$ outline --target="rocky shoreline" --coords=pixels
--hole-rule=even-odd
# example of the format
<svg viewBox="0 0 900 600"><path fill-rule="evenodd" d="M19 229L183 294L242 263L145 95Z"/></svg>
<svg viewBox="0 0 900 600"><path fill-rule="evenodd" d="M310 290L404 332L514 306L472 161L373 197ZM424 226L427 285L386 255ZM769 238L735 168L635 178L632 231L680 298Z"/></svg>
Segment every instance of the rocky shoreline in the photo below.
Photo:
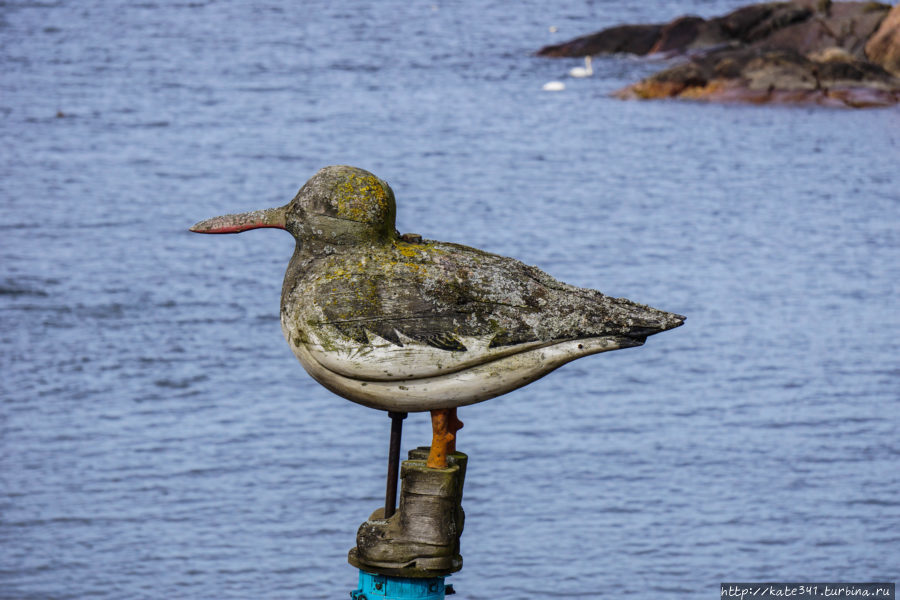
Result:
<svg viewBox="0 0 900 600"><path fill-rule="evenodd" d="M613 95L626 99L674 98L727 102L772 103L810 103L831 106L858 108L888 106L900 103L900 4L893 6L876 2L831 2L827 0L799 0L791 2L770 2L745 6L721 17L709 19L686 15L665 24L621 25L540 49L536 54L547 57L576 57L618 53L683 57L684 61L618 91Z"/></svg>

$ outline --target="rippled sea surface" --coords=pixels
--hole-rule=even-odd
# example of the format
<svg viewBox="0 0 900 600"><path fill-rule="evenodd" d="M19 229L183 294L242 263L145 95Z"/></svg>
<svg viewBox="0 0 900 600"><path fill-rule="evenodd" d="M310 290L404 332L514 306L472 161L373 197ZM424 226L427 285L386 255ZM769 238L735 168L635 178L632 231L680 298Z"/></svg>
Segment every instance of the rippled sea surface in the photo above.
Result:
<svg viewBox="0 0 900 600"><path fill-rule="evenodd" d="M357 577L345 560L359 524L383 501L389 422L386 415L337 398L308 378L282 339L278 318L281 279L294 242L276 229L214 237L189 234L190 224L213 215L281 205L321 166L358 165L386 179L397 193L399 229L521 258L568 282L688 315L686 326L650 339L645 347L579 359L526 389L461 410L460 449L470 454L465 496L464 570L450 578L461 598L716 598L720 581L897 581L900 577L900 180L900 109L862 111L617 101L607 94L663 65L623 56L597 59L592 79L565 77L581 61L534 58L536 48L622 22L663 21L688 12L710 17L739 6L740 1L381 2L37 2L10 0L0 8L0 599L162 598L346 598ZM429 418L419 413L406 420L404 450L430 441ZM567 82L563 93L541 91L552 78Z"/></svg>

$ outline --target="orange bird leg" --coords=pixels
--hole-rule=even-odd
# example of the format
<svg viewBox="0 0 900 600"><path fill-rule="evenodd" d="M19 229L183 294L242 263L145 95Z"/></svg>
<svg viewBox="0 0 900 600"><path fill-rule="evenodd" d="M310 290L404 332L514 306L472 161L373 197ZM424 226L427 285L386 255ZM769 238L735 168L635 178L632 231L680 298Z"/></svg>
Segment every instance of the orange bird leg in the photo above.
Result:
<svg viewBox="0 0 900 600"><path fill-rule="evenodd" d="M431 411L433 438L426 465L430 468L442 469L447 468L447 454L455 451L456 431L462 427L462 423L456 418L456 408L450 409L440 409Z"/></svg>

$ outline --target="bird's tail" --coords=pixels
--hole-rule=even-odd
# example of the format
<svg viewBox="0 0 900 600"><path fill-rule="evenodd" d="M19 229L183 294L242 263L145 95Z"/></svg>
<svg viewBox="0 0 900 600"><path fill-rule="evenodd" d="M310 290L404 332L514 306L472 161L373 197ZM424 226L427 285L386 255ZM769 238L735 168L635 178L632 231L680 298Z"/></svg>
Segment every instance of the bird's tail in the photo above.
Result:
<svg viewBox="0 0 900 600"><path fill-rule="evenodd" d="M627 310L627 316L624 322L626 326L624 332L628 337L643 341L646 337L681 326L686 320L685 316L661 310L625 299L613 299L619 308Z"/></svg>

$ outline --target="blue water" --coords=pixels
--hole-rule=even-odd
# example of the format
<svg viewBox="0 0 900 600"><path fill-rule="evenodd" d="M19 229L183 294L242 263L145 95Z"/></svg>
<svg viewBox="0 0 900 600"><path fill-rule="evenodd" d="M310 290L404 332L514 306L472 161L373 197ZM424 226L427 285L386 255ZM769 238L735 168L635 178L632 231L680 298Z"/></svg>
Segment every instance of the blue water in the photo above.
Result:
<svg viewBox="0 0 900 600"><path fill-rule="evenodd" d="M389 421L382 413L346 402L315 384L295 361L279 330L280 281L294 243L284 231L262 230L235 236L193 236L186 227L208 216L284 204L319 167L339 163L365 167L391 183L399 202L398 229L515 256L564 280L689 316L685 327L653 337L641 348L588 357L507 396L461 410L460 449L471 455L465 494L464 570L451 578L460 599L589 598L715 598L721 581L897 581L900 577L900 185L900 109L862 111L617 101L607 94L663 65L622 56L595 60L595 77L578 81L564 76L578 61L533 58L536 48L618 23L667 20L681 14L718 15L741 4L735 0L476 3L418 2L34 2L11 0L0 5L0 599L346 598L358 578L345 559L359 524L383 501ZM404 449L429 442L429 419L420 413L406 420ZM543 82L563 78L565 92L542 92Z"/></svg>

